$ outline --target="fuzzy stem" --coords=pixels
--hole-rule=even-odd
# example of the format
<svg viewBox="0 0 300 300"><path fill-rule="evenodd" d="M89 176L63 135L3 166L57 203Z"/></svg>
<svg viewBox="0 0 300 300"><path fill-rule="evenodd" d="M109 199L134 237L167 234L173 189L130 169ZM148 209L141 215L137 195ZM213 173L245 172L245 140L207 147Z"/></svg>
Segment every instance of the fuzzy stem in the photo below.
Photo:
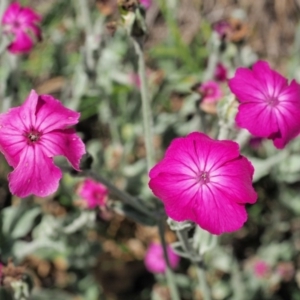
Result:
<svg viewBox="0 0 300 300"><path fill-rule="evenodd" d="M195 252L188 240L188 233L186 229L182 229L184 230L177 230L176 233L181 244L185 252L189 254L189 258L195 266L199 283L200 289L202 291L203 299L206 300L212 300L210 290L208 283L206 279L205 273L201 259Z"/></svg>
<svg viewBox="0 0 300 300"><path fill-rule="evenodd" d="M245 129L241 129L238 134L235 140L235 143L236 141L239 145L241 150L244 147L251 137L251 135L248 130Z"/></svg>
<svg viewBox="0 0 300 300"><path fill-rule="evenodd" d="M224 140L228 139L229 132L229 128L227 124L224 122L220 121L219 124L219 131L218 138L216 139L220 140Z"/></svg>
<svg viewBox="0 0 300 300"><path fill-rule="evenodd" d="M139 75L141 82L142 113L145 138L146 156L148 173L154 164L153 138L152 127L152 113L149 99L149 95L147 86L146 69L145 65L144 54L141 46L134 38L133 41L137 55L138 55Z"/></svg>
<svg viewBox="0 0 300 300"><path fill-rule="evenodd" d="M154 217L152 216L154 216L150 210L149 212L149 209L143 205L139 199L132 196L124 191L123 191L119 189L112 183L111 182L100 175L91 170L87 171L84 171L78 174L85 176L90 177L104 184L110 191L111 192L118 197L123 200L123 202L127 203L148 216Z"/></svg>
<svg viewBox="0 0 300 300"><path fill-rule="evenodd" d="M167 245L165 239L164 219L160 219L158 224L159 234L162 246L163 246L163 251L164 257L166 264L166 273L165 273L169 288L170 288L171 295L171 299L174 300L180 300L180 296L179 293L174 276L174 275L170 266L167 250Z"/></svg>
<svg viewBox="0 0 300 300"><path fill-rule="evenodd" d="M0 31L1 36L0 45L0 56L2 56L2 54L3 54L7 51L7 47L11 44L11 39L6 35L5 35Z"/></svg>
<svg viewBox="0 0 300 300"><path fill-rule="evenodd" d="M116 196L125 203L133 207L141 212L146 215L153 218L157 219L158 215L157 211L154 213L142 203L140 199L132 196L126 192L118 188L111 182L94 171L92 170L83 170L83 171L76 173L75 176L82 177L89 177L99 182L100 182L106 186L110 192ZM73 169L69 166L61 164L59 167L65 172L69 172L72 173Z"/></svg>

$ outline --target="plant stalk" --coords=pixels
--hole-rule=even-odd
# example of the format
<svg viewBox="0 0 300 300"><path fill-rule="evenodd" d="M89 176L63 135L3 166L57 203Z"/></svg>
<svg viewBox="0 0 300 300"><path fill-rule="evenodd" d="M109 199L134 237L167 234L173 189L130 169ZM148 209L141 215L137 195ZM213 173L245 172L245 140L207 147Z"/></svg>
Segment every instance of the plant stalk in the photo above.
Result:
<svg viewBox="0 0 300 300"><path fill-rule="evenodd" d="M186 229L182 229L184 230L177 230L176 233L181 244L185 252L188 254L189 258L196 268L197 275L199 283L200 290L202 291L202 295L204 300L212 300L210 289L208 283L206 279L205 273L202 261L202 258L198 255L197 255L189 242L188 237L188 233Z"/></svg>
<svg viewBox="0 0 300 300"><path fill-rule="evenodd" d="M174 276L174 275L170 266L170 264L167 251L167 245L165 239L165 235L164 220L161 218L158 223L159 233L160 238L163 249L164 258L166 263L166 273L165 273L169 288L170 288L171 295L171 299L174 300L180 300L180 296L179 293Z"/></svg>
<svg viewBox="0 0 300 300"><path fill-rule="evenodd" d="M154 152L153 148L152 117L151 105L150 105L148 89L147 85L146 70L144 55L141 45L133 38L133 41L138 58L138 64L139 68L138 72L141 82L141 90L142 110L143 122L145 138L146 156L147 164L147 168L148 174L154 164Z"/></svg>

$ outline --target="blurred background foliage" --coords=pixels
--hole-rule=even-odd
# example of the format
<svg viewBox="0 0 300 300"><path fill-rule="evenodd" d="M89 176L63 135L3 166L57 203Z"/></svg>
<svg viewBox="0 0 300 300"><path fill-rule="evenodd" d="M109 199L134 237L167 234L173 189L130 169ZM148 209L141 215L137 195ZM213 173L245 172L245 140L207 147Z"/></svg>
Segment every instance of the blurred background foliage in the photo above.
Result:
<svg viewBox="0 0 300 300"><path fill-rule="evenodd" d="M153 197L147 186L147 177L141 117L140 84L137 72L137 58L130 38L122 27L116 0L67 0L22 0L21 4L33 7L43 16L42 28L43 38L28 55L18 56L18 68L10 74L11 62L6 53L2 55L0 63L0 97L3 112L6 105L4 99L12 95L11 105L21 104L33 87L39 94L51 94L62 101L66 106L81 112L81 120L77 127L93 159L93 170L113 183L120 189L140 198L145 208L154 208ZM83 178L66 173L56 194L45 199L34 197L20 200L9 194L6 176L10 169L1 155L0 174L0 256L2 263L11 265L11 280L20 278L30 287L34 286L31 300L51 299L120 300L148 299L159 300L171 299L164 277L149 273L144 267L143 259L148 244L158 238L155 222L124 205L119 198L112 194L105 209L84 209L84 200L78 196L77 189ZM206 131L212 136L216 134L217 115L199 108L199 94L192 92L192 86L210 77L207 66L213 54L227 66L230 77L238 65L250 66L258 58L267 59L273 67L300 82L300 1L294 0L156 0L145 13L148 30L145 51L149 89L154 118L155 139L153 143L158 160L173 138L203 128L200 116L206 119ZM291 143L295 153L254 184L259 196L259 202L249 208L249 220L243 229L235 233L222 236L218 247L206 253L207 275L214 299L255 300L300 300L300 217L300 166L299 139ZM202 299L195 282L195 269L183 258L175 276L183 299ZM224 19L239 20L230 38L220 42L214 35L213 24ZM257 159L268 157L274 150L267 141L246 149L245 153ZM172 232L168 231L165 237L169 243L177 240ZM0 298L9 300L11 296L3 289ZM224 95L229 94L227 86L222 84Z"/></svg>

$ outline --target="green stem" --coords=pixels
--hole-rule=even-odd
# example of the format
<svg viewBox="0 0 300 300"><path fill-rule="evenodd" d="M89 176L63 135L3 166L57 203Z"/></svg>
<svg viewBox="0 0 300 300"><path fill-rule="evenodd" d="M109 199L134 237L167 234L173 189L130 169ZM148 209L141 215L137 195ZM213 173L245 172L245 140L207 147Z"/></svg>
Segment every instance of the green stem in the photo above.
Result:
<svg viewBox="0 0 300 300"><path fill-rule="evenodd" d="M238 134L235 140L235 143L236 141L239 145L241 150L244 146L245 146L250 139L251 137L251 135L248 130L244 129L241 129Z"/></svg>
<svg viewBox="0 0 300 300"><path fill-rule="evenodd" d="M175 231L181 244L184 250L188 255L189 253L189 258L196 268L197 275L199 283L200 290L202 291L203 299L206 300L210 300L212 299L209 286L207 281L206 279L205 272L203 267L202 258L198 255L195 252L188 239L188 232L187 229L186 229Z"/></svg>
<svg viewBox="0 0 300 300"><path fill-rule="evenodd" d="M126 203L130 205L140 211L146 215L151 217L156 216L158 215L154 215L138 198L134 197L122 190L118 189L115 185L105 178L91 170L88 171L84 171L80 173L84 176L90 177L104 184L110 191L112 193L121 199Z"/></svg>
<svg viewBox="0 0 300 300"><path fill-rule="evenodd" d="M153 218L157 219L158 215L157 212L154 213L145 206L139 198L131 196L131 195L124 191L118 188L111 182L94 171L92 170L84 170L82 171L75 174L75 175L79 177L89 177L103 184L107 187L109 191L125 203L133 207L141 212L146 215ZM58 166L65 172L68 172L73 174L73 169L69 166L62 164Z"/></svg>
<svg viewBox="0 0 300 300"><path fill-rule="evenodd" d="M221 121L219 123L219 131L218 138L216 139L220 140L224 140L228 139L229 132L229 128L228 126L225 122Z"/></svg>
<svg viewBox="0 0 300 300"><path fill-rule="evenodd" d="M165 239L164 219L160 219L158 223L159 233L160 238L163 249L164 258L167 266L165 275L166 275L167 282L170 289L171 295L171 299L174 300L180 300L180 296L172 270L170 266L167 250L167 245Z"/></svg>
<svg viewBox="0 0 300 300"><path fill-rule="evenodd" d="M147 163L147 167L148 173L154 164L153 136L152 131L152 114L147 85L146 70L144 56L144 54L141 46L134 38L133 41L137 55L138 55L139 75L141 82L142 113L145 138L146 156Z"/></svg>

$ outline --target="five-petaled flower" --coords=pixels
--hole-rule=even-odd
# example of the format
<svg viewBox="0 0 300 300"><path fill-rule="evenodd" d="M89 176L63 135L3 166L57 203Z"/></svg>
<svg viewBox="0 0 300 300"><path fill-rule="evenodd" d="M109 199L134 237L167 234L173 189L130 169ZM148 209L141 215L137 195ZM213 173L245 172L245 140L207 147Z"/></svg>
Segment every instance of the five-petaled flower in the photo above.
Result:
<svg viewBox="0 0 300 300"><path fill-rule="evenodd" d="M145 255L144 262L146 267L148 271L155 274L158 273L164 273L166 270L167 266L164 257L163 247L161 244L155 243L151 243L148 248ZM170 245L167 245L167 252L168 258L170 265L171 268L175 268L179 265L180 258L172 249Z"/></svg>
<svg viewBox="0 0 300 300"><path fill-rule="evenodd" d="M226 232L231 232L240 229L247 219L247 215L245 207L246 203L256 203L257 195L252 186L252 178L254 170L250 162L244 157L240 155L238 144L232 141L223 140L223 141L214 140L202 133L194 132L185 137L174 139L166 152L165 156L162 161L155 165L150 172L150 180L149 185L155 195L163 201L167 215L177 221L184 221L189 220L195 222L202 228L213 234L220 234Z"/></svg>
<svg viewBox="0 0 300 300"><path fill-rule="evenodd" d="M259 60L253 67L252 71L245 68L239 68L236 72L235 76L229 81L229 86L231 90L236 96L240 102L236 118L236 122L239 127L247 129L254 136L272 139L275 146L280 149L284 148L286 144L300 133L300 86L294 79L289 85L287 79L269 67L268 63Z"/></svg>
<svg viewBox="0 0 300 300"><path fill-rule="evenodd" d="M8 162L14 169L8 176L10 189L12 193L20 197L25 197L31 194L44 197L56 191L62 174L61 170L53 164L53 157L61 155L66 157L75 170L79 170L80 159L85 152L85 147L82 141L70 126L77 124L80 114L64 107L58 100L49 95L38 95L33 89L27 99L21 106L11 109L6 113L0 115L0 150L4 155Z"/></svg>
<svg viewBox="0 0 300 300"><path fill-rule="evenodd" d="M19 3L15 2L10 4L6 11L5 11L2 19L3 31L5 34L12 35L12 41L8 48L9 51L13 53L25 53L29 52L32 48L35 40L41 40L41 31L38 24L41 20L41 16L39 15L29 7L22 7Z"/></svg>
<svg viewBox="0 0 300 300"><path fill-rule="evenodd" d="M83 198L86 202L87 208L92 209L98 206L102 206L105 205L106 200L108 192L107 187L101 184L102 183L97 182L90 178L86 178L80 186L78 191L78 195Z"/></svg>

